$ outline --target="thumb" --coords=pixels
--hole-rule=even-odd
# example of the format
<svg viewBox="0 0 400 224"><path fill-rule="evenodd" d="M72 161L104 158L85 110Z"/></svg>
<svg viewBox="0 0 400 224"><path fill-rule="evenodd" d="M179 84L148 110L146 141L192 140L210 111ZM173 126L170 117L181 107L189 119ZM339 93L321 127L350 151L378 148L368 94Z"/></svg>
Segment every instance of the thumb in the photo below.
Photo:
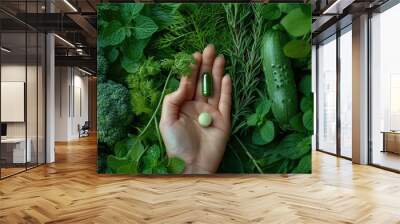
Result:
<svg viewBox="0 0 400 224"><path fill-rule="evenodd" d="M161 122L165 122L167 123L172 122L178 119L179 117L179 112L180 108L185 101L187 97L186 96L189 90L189 83L187 79L187 77L182 77L180 83L179 88L175 91L165 96L163 102L161 118Z"/></svg>

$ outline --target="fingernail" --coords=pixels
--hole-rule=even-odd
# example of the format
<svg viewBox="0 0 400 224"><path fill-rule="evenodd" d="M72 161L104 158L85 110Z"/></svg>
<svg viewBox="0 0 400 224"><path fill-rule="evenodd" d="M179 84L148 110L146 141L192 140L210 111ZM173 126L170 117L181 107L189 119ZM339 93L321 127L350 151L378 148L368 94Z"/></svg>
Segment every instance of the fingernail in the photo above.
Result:
<svg viewBox="0 0 400 224"><path fill-rule="evenodd" d="M214 48L215 47L214 44L211 43L206 46L208 47L213 47Z"/></svg>
<svg viewBox="0 0 400 224"><path fill-rule="evenodd" d="M220 58L224 59L224 55L223 54L219 54L218 57L222 57Z"/></svg>

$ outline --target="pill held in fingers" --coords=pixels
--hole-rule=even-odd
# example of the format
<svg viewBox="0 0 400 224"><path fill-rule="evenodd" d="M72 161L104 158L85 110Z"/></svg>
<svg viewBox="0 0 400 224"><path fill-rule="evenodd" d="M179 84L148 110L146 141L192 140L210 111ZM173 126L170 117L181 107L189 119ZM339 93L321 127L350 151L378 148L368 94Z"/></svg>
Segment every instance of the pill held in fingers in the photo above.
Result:
<svg viewBox="0 0 400 224"><path fill-rule="evenodd" d="M200 125L200 126L205 127L206 127L210 126L213 120L212 116L208 113L207 112L203 112L199 114L198 121Z"/></svg>
<svg viewBox="0 0 400 224"><path fill-rule="evenodd" d="M212 95L213 87L213 80L211 74L207 72L206 72L202 74L202 84L201 91L202 95L206 97L210 97Z"/></svg>

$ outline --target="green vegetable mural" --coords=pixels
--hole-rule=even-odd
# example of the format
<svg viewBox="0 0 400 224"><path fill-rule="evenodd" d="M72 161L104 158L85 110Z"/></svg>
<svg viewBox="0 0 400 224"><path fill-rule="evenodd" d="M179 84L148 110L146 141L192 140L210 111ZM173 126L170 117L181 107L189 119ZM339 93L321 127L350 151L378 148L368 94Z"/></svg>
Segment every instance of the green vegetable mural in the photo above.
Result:
<svg viewBox="0 0 400 224"><path fill-rule="evenodd" d="M220 4L166 3L160 4L124 3L98 3L98 93L97 97L98 111L98 173L130 174L235 173L311 173L311 137L313 133L313 96L311 88L311 8L310 4L277 3L263 4L259 3L249 4L226 3ZM175 116L176 121L172 122L167 116ZM207 68L207 57L213 59ZM173 136L180 132L183 136Z"/></svg>

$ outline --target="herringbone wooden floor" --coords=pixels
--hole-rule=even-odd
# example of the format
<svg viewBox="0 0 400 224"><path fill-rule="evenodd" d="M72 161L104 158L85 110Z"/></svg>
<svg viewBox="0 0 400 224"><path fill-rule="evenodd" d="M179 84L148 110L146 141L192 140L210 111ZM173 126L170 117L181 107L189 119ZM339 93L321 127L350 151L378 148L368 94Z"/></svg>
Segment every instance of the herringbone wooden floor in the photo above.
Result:
<svg viewBox="0 0 400 224"><path fill-rule="evenodd" d="M57 144L57 163L40 167L7 179L0 181L0 223L155 223L305 223L371 223L375 224L400 223L400 175L375 168L366 166L353 165L348 161L317 152L313 153L313 175L294 175L284 176L276 175L256 176L190 177L161 177L163 178L96 175L96 142L94 137L67 144Z"/></svg>

